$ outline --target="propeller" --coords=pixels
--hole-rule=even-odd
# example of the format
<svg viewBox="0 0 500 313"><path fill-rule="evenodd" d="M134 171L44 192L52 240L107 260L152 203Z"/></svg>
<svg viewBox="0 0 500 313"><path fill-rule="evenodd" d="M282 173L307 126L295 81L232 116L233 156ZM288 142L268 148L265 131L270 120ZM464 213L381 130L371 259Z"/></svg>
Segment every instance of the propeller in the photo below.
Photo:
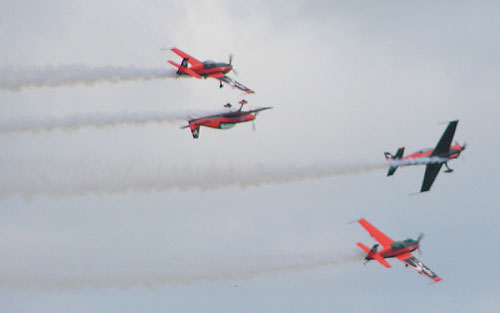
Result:
<svg viewBox="0 0 500 313"><path fill-rule="evenodd" d="M257 111L256 113L255 111L255 117L252 121L252 130L254 131L256 130L255 123L255 119L260 112L261 111ZM244 99L243 101L245 101Z"/></svg>
<svg viewBox="0 0 500 313"><path fill-rule="evenodd" d="M229 57L229 65L231 65L233 73L234 73L237 77L239 73L237 73L239 72L235 70L234 67L232 67L233 54L230 54Z"/></svg>
<svg viewBox="0 0 500 313"><path fill-rule="evenodd" d="M417 239L417 243L419 244L418 251L420 256L422 252L421 251L420 246L420 242L423 237L424 237L424 233L420 233Z"/></svg>
<svg viewBox="0 0 500 313"><path fill-rule="evenodd" d="M467 144L465 141L463 145L461 145L461 150L460 152L462 152L467 148ZM463 155L461 158L463 162L465 162L465 158ZM455 141L455 144L460 146L460 143L459 145L458 141Z"/></svg>
<svg viewBox="0 0 500 313"><path fill-rule="evenodd" d="M257 116L259 112L256 112L254 116L256 117L252 120L252 130L255 131L256 130L255 123L255 119Z"/></svg>

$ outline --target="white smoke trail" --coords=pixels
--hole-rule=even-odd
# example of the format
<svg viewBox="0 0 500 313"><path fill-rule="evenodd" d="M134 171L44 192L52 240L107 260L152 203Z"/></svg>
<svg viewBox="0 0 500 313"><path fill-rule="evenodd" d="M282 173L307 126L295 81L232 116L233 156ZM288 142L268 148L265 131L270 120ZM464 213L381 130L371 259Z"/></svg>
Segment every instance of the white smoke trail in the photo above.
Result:
<svg viewBox="0 0 500 313"><path fill-rule="evenodd" d="M49 266L36 269L11 269L0 274L3 288L18 288L35 287L43 289L64 289L62 290L85 288L128 288L136 286L147 286L151 287L174 284L190 284L198 282L209 282L235 280L246 280L265 275L272 275L307 271L338 266L354 262L362 262L364 255L359 252L348 255L330 252L323 254L284 255L248 258L230 259L232 258L216 261L189 261L177 259L173 260L156 262L147 266L138 267L131 264L125 264L119 260L107 260L114 265L110 268L87 262L85 267L78 264L62 264L58 262L57 266ZM76 269L82 268L81 272Z"/></svg>
<svg viewBox="0 0 500 313"><path fill-rule="evenodd" d="M61 65L57 66L34 67L16 66L6 66L0 68L0 89L6 90L17 91L29 87L50 87L69 86L79 84L84 84L89 85L100 82L108 82L115 83L123 81L131 81L161 79L177 76L175 69L155 68L127 67L106 66L100 67L94 67L83 65Z"/></svg>
<svg viewBox="0 0 500 313"><path fill-rule="evenodd" d="M349 165L333 164L294 165L282 166L267 166L263 164L236 166L229 165L198 168L194 167L167 167L161 163L156 165L151 163L129 166L107 163L97 160L86 160L79 163L61 160L39 162L35 161L14 163L10 162L0 162L0 197L6 197L14 195L20 195L28 198L37 195L50 195L58 197L92 194L113 194L129 192L152 192L167 191L175 189L182 190L198 189L203 190L212 190L227 187L237 187L242 188L267 184L277 184L345 175L353 175L387 168L386 162L372 163L362 163Z"/></svg>
<svg viewBox="0 0 500 313"><path fill-rule="evenodd" d="M99 160L86 160L79 162L68 160L54 160L20 159L13 161L0 161L0 198L18 195L29 198L38 195L47 195L59 197L77 196L91 194L119 194L129 192L161 192L173 190L189 190L198 189L204 191L230 187L244 188L287 183L347 175L357 175L377 170L386 170L389 164L403 166L443 162L442 158L432 157L423 159L411 159L398 161L364 162L350 164L330 163L320 163L300 165L268 165L262 164L234 166L230 164L199 167L186 166L184 167L168 166L160 162L118 164Z"/></svg>
<svg viewBox="0 0 500 313"><path fill-rule="evenodd" d="M192 117L222 113L223 111L219 110L203 111L196 111L195 110L182 112L127 112L105 113L97 113L81 115L76 115L59 118L34 119L12 120L0 122L0 134L5 134L19 132L28 132L51 131L60 129L63 130L74 130L85 127L94 127L98 128L109 127L124 125L142 125L152 123L175 123L181 121L185 121Z"/></svg>
<svg viewBox="0 0 500 313"><path fill-rule="evenodd" d="M431 164L442 163L448 160L448 159L440 157L434 156L436 157L430 156L428 157L412 158L397 160L389 160L388 165L393 167L397 166L401 166L420 165Z"/></svg>

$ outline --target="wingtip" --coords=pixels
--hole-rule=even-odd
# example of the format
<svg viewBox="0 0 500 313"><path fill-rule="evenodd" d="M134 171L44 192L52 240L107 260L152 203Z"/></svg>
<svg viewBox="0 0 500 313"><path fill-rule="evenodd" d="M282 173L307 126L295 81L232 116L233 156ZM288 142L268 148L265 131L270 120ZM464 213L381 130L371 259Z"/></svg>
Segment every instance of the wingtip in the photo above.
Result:
<svg viewBox="0 0 500 313"><path fill-rule="evenodd" d="M454 123L458 123L459 121L459 119L454 119L456 120L452 120L446 121L438 122L438 126L439 125Z"/></svg>
<svg viewBox="0 0 500 313"><path fill-rule="evenodd" d="M424 192L418 191L420 192L416 192L410 193L409 192L408 197L410 197L422 194Z"/></svg>

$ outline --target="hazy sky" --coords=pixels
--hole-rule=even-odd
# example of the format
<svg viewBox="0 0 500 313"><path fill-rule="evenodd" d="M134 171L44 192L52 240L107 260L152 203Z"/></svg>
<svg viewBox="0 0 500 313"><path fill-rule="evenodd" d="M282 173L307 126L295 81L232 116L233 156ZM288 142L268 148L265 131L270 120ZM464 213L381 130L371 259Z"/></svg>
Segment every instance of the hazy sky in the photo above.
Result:
<svg viewBox="0 0 500 313"><path fill-rule="evenodd" d="M498 165L500 53L500 6L496 1L421 3L400 2L258 1L5 1L0 2L0 79L5 79L5 68L83 65L93 68L110 66L143 69L170 69L167 60L180 60L175 54L160 49L175 46L203 60L226 61L232 52L239 81L257 92L246 96L227 86L219 90L217 80L162 79L0 91L1 125L14 120L35 121L78 115L91 119L101 115L179 114L188 110L215 110L246 97L251 106L274 106L257 117L255 133L249 123L224 131L202 128L199 140L193 140L183 121L37 132L0 134L0 252L0 312L402 312L493 312L500 303L498 230L500 169ZM453 174L440 174L430 193L408 196L420 189L425 167L400 168L394 176L387 179L383 153L405 145L407 153L436 144L446 126L439 123L460 119L455 139L469 144L460 159L450 162ZM444 279L436 285L394 259L390 270L370 261L365 267L355 242L375 243L359 224L347 224L362 216L396 240L425 234L419 259Z"/></svg>

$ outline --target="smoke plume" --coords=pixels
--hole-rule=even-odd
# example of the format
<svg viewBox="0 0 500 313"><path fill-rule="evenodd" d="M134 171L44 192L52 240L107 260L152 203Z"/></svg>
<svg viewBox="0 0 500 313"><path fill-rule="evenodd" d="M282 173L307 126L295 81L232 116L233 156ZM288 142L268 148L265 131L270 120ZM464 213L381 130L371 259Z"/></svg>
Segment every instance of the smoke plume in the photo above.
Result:
<svg viewBox="0 0 500 313"><path fill-rule="evenodd" d="M79 162L67 160L24 161L20 160L15 162L0 162L0 197L19 195L26 197L31 197L37 195L50 195L58 197L92 194L116 194L128 192L154 192L174 190L189 190L193 189L208 190L213 190L226 187L237 187L241 188L271 184L277 184L345 175L354 175L387 168L387 164L383 162L375 163L363 163L347 165L335 164L289 165L278 165L274 166L261 164L236 166L231 165L202 167L169 167L161 163L149 163L121 165L100 160L86 160Z"/></svg>
<svg viewBox="0 0 500 313"><path fill-rule="evenodd" d="M17 91L29 87L51 87L70 86L80 84L84 84L89 85L101 82L107 82L116 83L124 81L136 81L143 80L162 79L172 77L176 77L176 73L175 69L155 68L127 67L104 66L102 67L94 67L83 65L61 65L57 66L34 67L14 66L0 67L0 89L6 90Z"/></svg>
<svg viewBox="0 0 500 313"><path fill-rule="evenodd" d="M151 123L176 123L181 121L185 121L193 117L222 113L221 110L213 110L211 111L195 111L173 112L128 112L106 113L99 113L80 115L76 115L59 118L12 120L0 122L0 134L4 134L18 132L34 132L60 130L74 130L85 127L93 127L98 128L111 127L123 125L133 125L138 126Z"/></svg>
<svg viewBox="0 0 500 313"><path fill-rule="evenodd" d="M233 280L238 281L252 279L259 276L298 272L338 266L354 262L361 262L364 256L360 252L348 254L330 253L316 254L262 256L250 258L227 258L223 260L204 260L188 261L179 259L165 260L151 263L145 262L149 266L136 266L123 259L108 260L101 265L96 264L87 259L83 268L80 261L58 262L57 267L48 265L44 268L45 263L39 264L38 269L28 268L24 269L22 265L13 265L10 270L1 272L2 287L17 288L35 287L47 290L54 289L107 288L115 287L126 288L137 286L157 286L173 284L190 284L198 282L209 282Z"/></svg>

